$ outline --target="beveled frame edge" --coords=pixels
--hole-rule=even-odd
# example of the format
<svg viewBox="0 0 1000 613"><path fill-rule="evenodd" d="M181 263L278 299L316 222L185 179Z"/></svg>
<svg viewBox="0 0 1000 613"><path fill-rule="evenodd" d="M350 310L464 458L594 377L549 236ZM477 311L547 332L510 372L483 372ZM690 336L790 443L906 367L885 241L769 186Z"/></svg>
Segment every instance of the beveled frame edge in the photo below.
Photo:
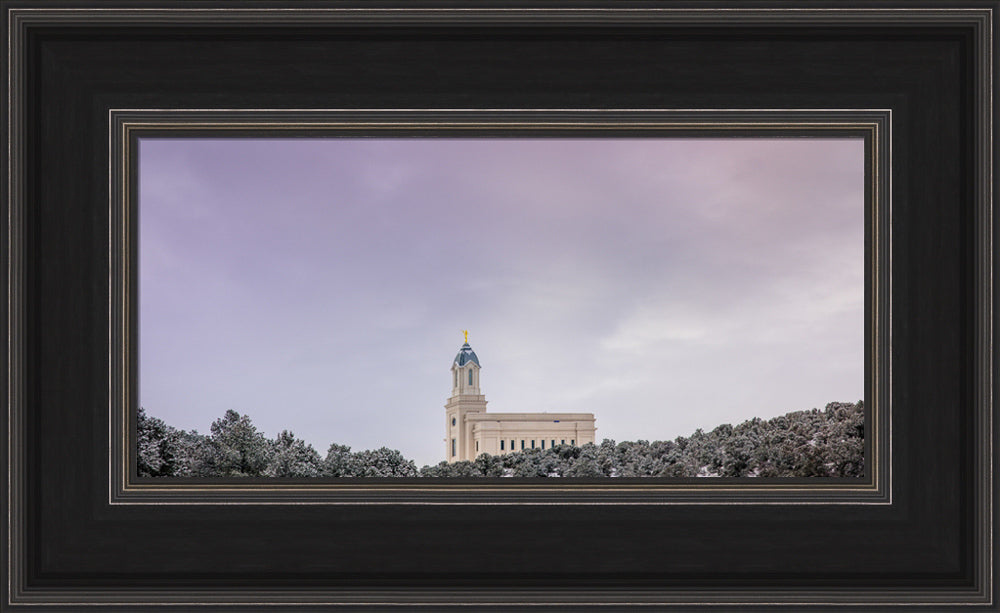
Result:
<svg viewBox="0 0 1000 613"><path fill-rule="evenodd" d="M993 605L996 579L993 558L995 534L994 479L996 423L993 414L996 385L994 351L997 317L993 305L996 230L993 225L994 185L994 115L993 100L996 45L993 36L995 1L970 3L973 7L909 8L727 9L633 9L623 5L602 10L565 8L491 14L475 8L466 11L395 9L395 13L356 8L343 12L302 9L302 17L313 22L379 22L474 21L486 23L536 21L540 23L633 23L637 18L653 24L670 18L679 23L718 23L734 17L747 23L888 25L906 23L967 25L976 31L973 133L975 137L974 188L976 229L974 248L977 297L973 324L977 339L975 355L975 453L978 478L974 495L976 564L975 589L920 590L903 594L896 591L789 591L747 598L673 592L669 597L629 591L629 604L727 605ZM8 93L5 117L7 145L7 222L6 232L8 263L7 361L8 431L6 521L4 526L6 553L7 606L25 605L65 610L66 605L138 607L180 604L250 604L247 591L203 594L192 591L184 595L156 590L120 594L81 589L49 590L24 586L23 553L24 481L23 377L24 265L23 237L24 129L24 32L31 23L100 23L109 18L119 24L180 24L200 21L236 25L258 18L236 8L196 15L193 9L118 9L112 13L93 8L19 8L5 0L8 39ZM488 592L435 594L384 590L340 594L335 604L364 604L368 607L397 608L403 604L503 604L522 596L532 604L558 604L559 594ZM570 605L623 604L615 595L585 593L571 599ZM305 591L296 591L297 605L322 604ZM264 14L273 21L288 22L289 13ZM258 605L279 604L280 594ZM254 598L270 598L267 592L255 591Z"/></svg>
<svg viewBox="0 0 1000 613"><path fill-rule="evenodd" d="M109 111L110 251L110 337L109 492L109 504L506 504L891 504L890 330L888 320L891 294L890 271L885 264L889 250L891 162L889 140L890 110L544 110L300 110L114 110ZM767 136L864 137L866 148L865 225L867 262L865 307L869 328L866 332L866 477L859 479L704 479L681 482L660 479L540 480L479 479L471 482L454 479L353 479L343 483L303 480L290 483L272 480L208 482L196 480L135 480L134 410L137 405L135 362L136 311L134 286L136 190L135 146L141 135L210 137L249 133L257 135L360 137L424 134L429 138L474 133L508 136L558 135L599 137L610 132L640 136Z"/></svg>

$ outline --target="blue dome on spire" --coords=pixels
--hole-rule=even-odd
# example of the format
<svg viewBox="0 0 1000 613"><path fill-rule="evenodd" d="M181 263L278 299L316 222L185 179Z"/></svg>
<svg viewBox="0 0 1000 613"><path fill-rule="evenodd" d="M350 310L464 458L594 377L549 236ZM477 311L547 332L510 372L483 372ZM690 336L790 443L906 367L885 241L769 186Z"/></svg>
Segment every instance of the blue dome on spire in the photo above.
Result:
<svg viewBox="0 0 1000 613"><path fill-rule="evenodd" d="M466 342L461 348L454 361L454 364L460 367L470 362L472 362L481 367L478 357L472 349L470 345Z"/></svg>

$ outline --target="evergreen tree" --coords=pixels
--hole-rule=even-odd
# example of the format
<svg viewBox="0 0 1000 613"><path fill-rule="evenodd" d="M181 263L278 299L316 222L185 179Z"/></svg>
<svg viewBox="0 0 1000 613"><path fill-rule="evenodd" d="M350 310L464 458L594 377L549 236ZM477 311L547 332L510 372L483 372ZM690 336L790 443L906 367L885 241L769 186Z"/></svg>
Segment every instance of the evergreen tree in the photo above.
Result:
<svg viewBox="0 0 1000 613"><path fill-rule="evenodd" d="M334 443L329 446L326 458L323 463L323 476L334 477L347 477L355 475L355 458L349 446L341 445Z"/></svg>
<svg viewBox="0 0 1000 613"><path fill-rule="evenodd" d="M311 477L320 476L324 471L323 461L316 450L312 446L301 440L296 439L292 432L284 429L273 442L270 461L264 473L268 477Z"/></svg>
<svg viewBox="0 0 1000 613"><path fill-rule="evenodd" d="M137 440L138 444L137 465L139 476L172 476L176 474L178 459L178 435L177 431L158 418L147 416L143 407L139 407L137 415Z"/></svg>
<svg viewBox="0 0 1000 613"><path fill-rule="evenodd" d="M267 438L256 429L249 417L231 409L220 419L211 424L210 450L205 465L213 476L243 476L257 477L262 476L269 463L272 448Z"/></svg>
<svg viewBox="0 0 1000 613"><path fill-rule="evenodd" d="M405 458L399 451L383 447L378 449L361 451L355 454L354 474L348 476L367 477L414 477L419 475L414 462Z"/></svg>
<svg viewBox="0 0 1000 613"><path fill-rule="evenodd" d="M438 464L433 466L427 465L421 468L419 472L419 476L424 477L483 477L482 466L474 461L458 461L451 463L443 461ZM508 476L504 467L506 464L505 457L499 456L494 456L495 459L501 463L501 474L489 476Z"/></svg>
<svg viewBox="0 0 1000 613"><path fill-rule="evenodd" d="M214 467L210 464L209 459L213 453L213 448L209 437L200 434L195 430L188 432L181 430L178 433L178 461L174 476L189 477L207 477L216 476Z"/></svg>

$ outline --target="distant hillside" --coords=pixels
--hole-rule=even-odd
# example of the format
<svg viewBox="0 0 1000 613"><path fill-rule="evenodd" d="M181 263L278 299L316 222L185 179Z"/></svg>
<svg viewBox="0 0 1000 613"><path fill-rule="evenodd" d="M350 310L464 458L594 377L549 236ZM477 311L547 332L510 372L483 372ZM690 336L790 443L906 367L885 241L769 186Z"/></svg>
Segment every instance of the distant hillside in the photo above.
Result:
<svg viewBox="0 0 1000 613"><path fill-rule="evenodd" d="M358 477L368 476L473 477L808 477L818 476L857 477L864 476L864 407L859 403L830 403L822 410L798 411L768 420L756 418L734 426L724 424L707 433L699 429L693 435L669 441L604 442L574 447L568 445L521 451L499 456L481 455L475 460L419 468L398 451L386 448L353 452L347 446L331 444L325 459L311 446L285 430L273 441L257 431L249 417L231 410L212 424L210 436L176 429L138 409L139 476Z"/></svg>

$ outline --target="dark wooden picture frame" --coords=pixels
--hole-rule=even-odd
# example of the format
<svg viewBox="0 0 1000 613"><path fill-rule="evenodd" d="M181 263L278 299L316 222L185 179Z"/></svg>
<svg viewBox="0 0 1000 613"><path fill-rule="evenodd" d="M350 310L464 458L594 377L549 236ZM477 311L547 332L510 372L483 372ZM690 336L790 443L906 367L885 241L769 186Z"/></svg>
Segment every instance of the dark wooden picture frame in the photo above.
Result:
<svg viewBox="0 0 1000 613"><path fill-rule="evenodd" d="M995 51L996 1L881 3L390 4L38 1L2 0L8 37L6 119L7 305L6 608L40 610L232 607L266 610L444 608L724 608L865 606L958 609L973 604L995 609L995 322ZM563 122L569 118L627 124L630 118L745 121L747 131L766 129L767 120L866 118L886 144L871 153L873 212L887 223L870 227L870 357L866 401L879 409L869 417L885 463L863 491L840 493L796 482L788 488L735 482L712 486L627 483L610 488L465 483L392 486L377 482L342 488L289 483L280 492L255 483L182 484L171 491L132 479L127 450L134 338L128 320L129 208L111 206L130 185L127 128L140 119L182 111L188 121L254 119L241 130L307 121L318 108L357 127L388 115L396 122L472 120L488 133L514 118Z"/></svg>

